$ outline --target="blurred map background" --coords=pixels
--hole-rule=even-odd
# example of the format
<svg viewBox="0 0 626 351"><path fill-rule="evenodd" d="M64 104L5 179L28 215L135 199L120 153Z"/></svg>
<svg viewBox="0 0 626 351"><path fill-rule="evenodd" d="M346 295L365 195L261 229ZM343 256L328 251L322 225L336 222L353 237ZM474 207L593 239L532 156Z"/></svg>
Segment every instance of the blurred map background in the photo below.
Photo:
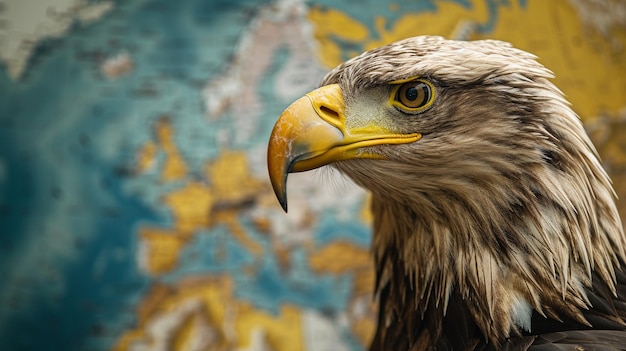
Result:
<svg viewBox="0 0 626 351"><path fill-rule="evenodd" d="M621 213L626 216L626 3L622 0L416 0L412 1L260 0L102 0L0 0L0 303L0 349L5 350L232 350L245 351L363 350L373 332L372 275L368 253L370 234L366 194L328 169L290 176L289 190L290 214L284 214L275 200L265 168L266 143L274 121L289 103L314 87L330 68L362 51L413 35L432 34L464 40L491 38L506 40L539 56L539 60L556 73L555 83L565 92L596 143L620 197Z"/></svg>

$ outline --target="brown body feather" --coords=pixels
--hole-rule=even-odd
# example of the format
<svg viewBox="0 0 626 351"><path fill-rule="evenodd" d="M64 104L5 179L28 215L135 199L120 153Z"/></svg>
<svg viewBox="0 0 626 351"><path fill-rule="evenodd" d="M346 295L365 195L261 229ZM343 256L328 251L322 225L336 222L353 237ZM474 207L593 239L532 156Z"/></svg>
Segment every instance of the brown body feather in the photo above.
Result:
<svg viewBox="0 0 626 351"><path fill-rule="evenodd" d="M432 37L417 37L368 52L339 66L327 76L322 85L338 83L343 90L348 113L357 114L378 95L371 92L392 81L416 76L428 78L436 86L437 99L430 110L414 118L393 122L392 129L407 132L419 131L424 137L414 144L371 146L372 151L384 156L385 160L350 160L337 163L335 167L372 192L375 223L373 244L380 308L378 328L371 350L396 350L547 349L626 349L626 276L623 270L626 244L610 183L580 122L559 91L549 80L551 73L536 62L534 56L497 41L455 42Z"/></svg>

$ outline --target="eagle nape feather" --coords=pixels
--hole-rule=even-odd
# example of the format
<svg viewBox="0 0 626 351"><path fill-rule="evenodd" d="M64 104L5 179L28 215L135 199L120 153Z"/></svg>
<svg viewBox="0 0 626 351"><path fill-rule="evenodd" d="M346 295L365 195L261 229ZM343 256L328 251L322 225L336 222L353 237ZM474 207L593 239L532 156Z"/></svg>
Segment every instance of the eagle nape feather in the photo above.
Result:
<svg viewBox="0 0 626 351"><path fill-rule="evenodd" d="M551 83L552 73L537 62L535 56L498 40L454 41L438 37L422 36L399 41L364 53L339 65L325 76L319 88L298 99L284 111L274 126L268 147L268 171L279 202L287 210L286 182L288 174L330 165L372 193L373 235L372 243L379 313L378 326L369 350L626 350L626 241L610 181L581 122L557 87Z"/></svg>

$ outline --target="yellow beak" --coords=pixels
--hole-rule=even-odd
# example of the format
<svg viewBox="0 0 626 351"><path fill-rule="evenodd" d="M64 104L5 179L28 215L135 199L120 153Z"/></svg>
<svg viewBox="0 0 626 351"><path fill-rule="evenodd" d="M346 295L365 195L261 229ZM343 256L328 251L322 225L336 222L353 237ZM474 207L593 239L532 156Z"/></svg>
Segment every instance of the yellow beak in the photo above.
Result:
<svg viewBox="0 0 626 351"><path fill-rule="evenodd" d="M416 141L421 138L421 134L395 134L376 124L371 124L364 127L348 128L345 113L345 104L342 90L339 85L335 84L319 88L307 94L293 103L283 112L273 128L268 147L268 167L270 179L275 193L281 205L286 213L287 209L286 183L288 173L306 171L339 161L357 158L382 158L379 154L369 153L363 149L369 146L385 144L402 144Z"/></svg>

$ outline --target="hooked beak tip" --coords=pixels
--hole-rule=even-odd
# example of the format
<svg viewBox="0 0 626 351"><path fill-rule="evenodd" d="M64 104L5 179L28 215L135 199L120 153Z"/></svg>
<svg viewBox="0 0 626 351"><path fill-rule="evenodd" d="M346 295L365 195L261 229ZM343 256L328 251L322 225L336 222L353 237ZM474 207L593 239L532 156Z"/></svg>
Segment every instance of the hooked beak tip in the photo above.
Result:
<svg viewBox="0 0 626 351"><path fill-rule="evenodd" d="M287 199L285 194L285 198L283 199L282 200L279 196L278 200L282 208L285 213L288 213Z"/></svg>

